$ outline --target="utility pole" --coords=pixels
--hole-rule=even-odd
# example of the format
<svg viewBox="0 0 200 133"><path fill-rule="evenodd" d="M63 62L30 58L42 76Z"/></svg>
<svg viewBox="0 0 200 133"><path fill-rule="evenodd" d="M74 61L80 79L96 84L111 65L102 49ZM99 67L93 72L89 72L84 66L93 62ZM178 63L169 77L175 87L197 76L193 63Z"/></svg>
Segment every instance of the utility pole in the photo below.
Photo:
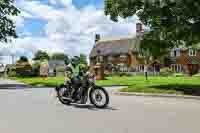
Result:
<svg viewBox="0 0 200 133"><path fill-rule="evenodd" d="M15 55L13 54L11 55L12 61L12 65L14 65L15 59Z"/></svg>
<svg viewBox="0 0 200 133"><path fill-rule="evenodd" d="M3 64L2 60L2 56L0 54L0 64Z"/></svg>

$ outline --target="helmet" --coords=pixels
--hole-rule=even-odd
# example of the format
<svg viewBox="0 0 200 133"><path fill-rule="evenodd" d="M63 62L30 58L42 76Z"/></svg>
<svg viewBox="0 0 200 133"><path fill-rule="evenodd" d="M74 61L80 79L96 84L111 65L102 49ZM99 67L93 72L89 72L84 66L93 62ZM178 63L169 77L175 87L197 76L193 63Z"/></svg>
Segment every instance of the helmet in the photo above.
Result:
<svg viewBox="0 0 200 133"><path fill-rule="evenodd" d="M74 65L78 65L80 62L80 58L77 56L75 56L71 59L71 63Z"/></svg>

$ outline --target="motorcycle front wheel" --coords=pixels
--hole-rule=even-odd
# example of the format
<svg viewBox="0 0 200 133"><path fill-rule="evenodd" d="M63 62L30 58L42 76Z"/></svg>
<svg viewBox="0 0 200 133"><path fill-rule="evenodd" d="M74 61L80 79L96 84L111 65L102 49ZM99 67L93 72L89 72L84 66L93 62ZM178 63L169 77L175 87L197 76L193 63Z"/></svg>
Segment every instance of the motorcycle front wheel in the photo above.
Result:
<svg viewBox="0 0 200 133"><path fill-rule="evenodd" d="M100 87L96 87L98 86L94 87L93 90L92 88L89 94L89 97L91 102L95 107L100 108L104 108L108 106L109 102L109 96L107 92L104 88Z"/></svg>
<svg viewBox="0 0 200 133"><path fill-rule="evenodd" d="M64 85L60 85L60 86L56 88L57 94L57 96L59 100L62 104L69 105L70 105L71 102L70 99L67 98L66 94L68 90L67 91L68 88Z"/></svg>

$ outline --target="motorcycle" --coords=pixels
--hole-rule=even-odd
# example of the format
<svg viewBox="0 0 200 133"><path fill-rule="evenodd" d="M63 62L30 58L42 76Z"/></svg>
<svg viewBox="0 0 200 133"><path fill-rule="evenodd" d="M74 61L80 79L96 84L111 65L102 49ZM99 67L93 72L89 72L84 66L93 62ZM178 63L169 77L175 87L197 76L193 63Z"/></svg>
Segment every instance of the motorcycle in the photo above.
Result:
<svg viewBox="0 0 200 133"><path fill-rule="evenodd" d="M77 103L81 101L81 104L86 104L88 100L88 96L89 97L90 103L94 105L95 107L100 108L104 108L108 106L109 102L109 96L107 91L102 87L96 85L95 82L95 78L90 76L91 75L87 72L82 75L84 75L82 80L80 81L82 82L74 82L70 80L70 81L66 83L56 87L55 89L57 93L57 96L59 100L62 104L69 105L72 103ZM74 98L75 89L77 89L75 96Z"/></svg>

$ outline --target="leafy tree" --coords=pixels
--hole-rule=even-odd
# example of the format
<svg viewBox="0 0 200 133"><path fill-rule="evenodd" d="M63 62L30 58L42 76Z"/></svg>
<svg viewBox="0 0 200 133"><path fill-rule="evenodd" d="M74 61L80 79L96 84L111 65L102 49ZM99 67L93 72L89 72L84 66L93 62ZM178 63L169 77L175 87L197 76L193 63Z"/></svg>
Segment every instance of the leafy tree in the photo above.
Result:
<svg viewBox="0 0 200 133"><path fill-rule="evenodd" d="M80 54L80 63L83 64L87 65L88 64L87 61L87 56L83 54Z"/></svg>
<svg viewBox="0 0 200 133"><path fill-rule="evenodd" d="M19 60L21 62L28 62L28 58L25 56L21 56Z"/></svg>
<svg viewBox="0 0 200 133"><path fill-rule="evenodd" d="M12 18L10 17L12 16L16 16L20 13L18 9L14 6L14 0L0 0L0 34L1 32L0 37L0 42L5 42L7 43L11 37L12 37L16 38L17 36L16 31L16 27Z"/></svg>
<svg viewBox="0 0 200 133"><path fill-rule="evenodd" d="M69 57L63 53L54 53L51 57L52 60L64 60L65 62L69 62Z"/></svg>
<svg viewBox="0 0 200 133"><path fill-rule="evenodd" d="M64 60L64 61L67 66L70 62L70 59L66 54Z"/></svg>
<svg viewBox="0 0 200 133"><path fill-rule="evenodd" d="M66 60L64 59L69 57L63 53L54 53L51 57L52 60Z"/></svg>
<svg viewBox="0 0 200 133"><path fill-rule="evenodd" d="M200 42L200 28L200 11L199 7L200 5L200 1L192 0L178 0L180 1L172 0L105 0L105 14L110 16L113 21L118 21L118 16L125 18L132 16L136 14L140 18L141 22L150 28L150 31L145 34L142 41L144 45L140 45L145 47L145 49L149 49L150 52L154 54L162 54L168 49L175 47L182 46L180 45L187 46L193 46L199 42Z"/></svg>
<svg viewBox="0 0 200 133"><path fill-rule="evenodd" d="M35 53L33 60L41 60L39 61L45 60L49 60L50 58L50 57L47 52L39 50L39 51Z"/></svg>
<svg viewBox="0 0 200 133"><path fill-rule="evenodd" d="M32 69L33 75L31 76L39 76L40 72L40 62L37 62L37 61L32 64Z"/></svg>

